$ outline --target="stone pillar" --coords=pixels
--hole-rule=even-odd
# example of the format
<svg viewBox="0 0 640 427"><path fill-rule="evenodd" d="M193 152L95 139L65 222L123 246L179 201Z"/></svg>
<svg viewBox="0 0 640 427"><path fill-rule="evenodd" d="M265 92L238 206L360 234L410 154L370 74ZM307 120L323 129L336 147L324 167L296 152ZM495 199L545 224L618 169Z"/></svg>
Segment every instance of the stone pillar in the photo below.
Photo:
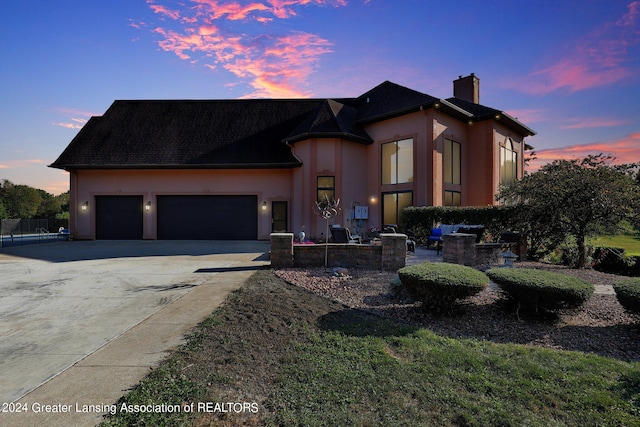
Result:
<svg viewBox="0 0 640 427"><path fill-rule="evenodd" d="M443 262L452 263L470 266L474 266L476 254L475 247L476 234L455 233L453 234L443 235Z"/></svg>
<svg viewBox="0 0 640 427"><path fill-rule="evenodd" d="M380 236L382 244L382 255L381 266L383 270L394 271L406 266L406 259L407 245L406 247L407 236L403 234L383 233Z"/></svg>
<svg viewBox="0 0 640 427"><path fill-rule="evenodd" d="M289 267L293 267L294 258L293 255L293 233L271 233L270 237L271 249L270 255L271 265L274 268Z"/></svg>

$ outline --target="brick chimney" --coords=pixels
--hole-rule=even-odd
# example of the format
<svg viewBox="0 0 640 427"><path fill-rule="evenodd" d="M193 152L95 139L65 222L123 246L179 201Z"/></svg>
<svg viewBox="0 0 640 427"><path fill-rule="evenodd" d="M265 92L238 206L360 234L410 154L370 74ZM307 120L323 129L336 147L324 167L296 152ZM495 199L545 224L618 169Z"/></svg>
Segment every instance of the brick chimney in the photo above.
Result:
<svg viewBox="0 0 640 427"><path fill-rule="evenodd" d="M479 104L479 92L480 88L479 79L472 72L469 76L465 77L459 76L458 79L453 81L454 89L453 93L454 97L478 104Z"/></svg>

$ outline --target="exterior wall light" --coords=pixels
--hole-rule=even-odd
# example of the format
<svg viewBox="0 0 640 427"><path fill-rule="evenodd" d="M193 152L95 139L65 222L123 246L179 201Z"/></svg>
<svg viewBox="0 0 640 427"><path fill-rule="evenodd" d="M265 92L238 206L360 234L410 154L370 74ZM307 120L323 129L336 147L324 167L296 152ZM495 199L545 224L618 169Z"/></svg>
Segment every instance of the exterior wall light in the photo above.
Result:
<svg viewBox="0 0 640 427"><path fill-rule="evenodd" d="M147 201L145 205L145 209L147 212L150 211L151 207L151 201Z"/></svg>
<svg viewBox="0 0 640 427"><path fill-rule="evenodd" d="M265 212L267 211L267 202L265 201L263 201L262 206L262 211Z"/></svg>
<svg viewBox="0 0 640 427"><path fill-rule="evenodd" d="M88 201L83 201L85 202L82 202L81 206L81 210L83 211L87 211L89 203Z"/></svg>

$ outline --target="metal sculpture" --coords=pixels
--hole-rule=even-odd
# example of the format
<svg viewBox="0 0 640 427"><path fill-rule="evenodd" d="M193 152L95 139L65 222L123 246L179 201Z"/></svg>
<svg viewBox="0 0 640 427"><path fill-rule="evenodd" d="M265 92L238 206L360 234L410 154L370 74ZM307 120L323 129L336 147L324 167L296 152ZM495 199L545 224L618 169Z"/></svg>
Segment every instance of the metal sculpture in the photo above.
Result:
<svg viewBox="0 0 640 427"><path fill-rule="evenodd" d="M325 246L325 268L327 267L328 261L328 247L329 225L329 219L333 218L337 216L340 210L339 206L340 202L340 199L329 199L327 195L324 200L320 201L316 201L314 210L316 214L325 219L326 223Z"/></svg>

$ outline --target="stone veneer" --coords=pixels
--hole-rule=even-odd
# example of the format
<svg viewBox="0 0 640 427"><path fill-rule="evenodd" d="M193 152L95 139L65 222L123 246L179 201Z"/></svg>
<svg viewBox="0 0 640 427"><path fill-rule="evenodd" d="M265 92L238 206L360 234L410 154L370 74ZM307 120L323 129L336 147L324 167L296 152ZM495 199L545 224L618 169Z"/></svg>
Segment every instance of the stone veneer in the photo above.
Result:
<svg viewBox="0 0 640 427"><path fill-rule="evenodd" d="M403 234L390 234L384 233L380 235L380 244L293 244L293 233L271 233L271 265L276 268L285 267L313 267L324 266L325 260L325 249L327 249L327 266L332 267L361 268L379 270L379 269L393 271L405 266L406 256L406 244L407 236Z"/></svg>

